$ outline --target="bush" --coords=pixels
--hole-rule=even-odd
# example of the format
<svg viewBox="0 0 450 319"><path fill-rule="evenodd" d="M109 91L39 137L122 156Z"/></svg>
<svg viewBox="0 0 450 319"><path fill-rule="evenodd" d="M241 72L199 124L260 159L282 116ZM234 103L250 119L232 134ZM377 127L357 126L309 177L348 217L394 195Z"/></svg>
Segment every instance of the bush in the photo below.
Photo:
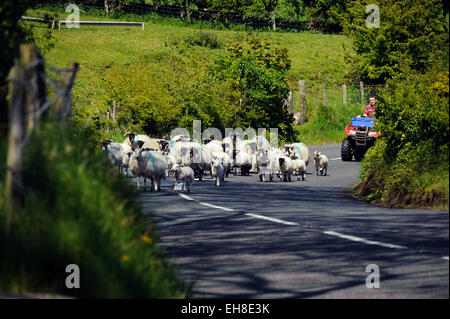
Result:
<svg viewBox="0 0 450 319"><path fill-rule="evenodd" d="M283 106L284 100L288 95L288 86L286 78L287 73L291 66L287 48L272 47L271 43L250 35L245 43L235 42L229 46L225 55L221 55L216 61L211 70L212 78L219 83L230 82L234 90L238 92L242 99L242 103L236 116L235 126L258 128L264 128L269 132L270 128L278 128L279 140L290 141L294 140L295 136L292 124L294 119Z"/></svg>
<svg viewBox="0 0 450 319"><path fill-rule="evenodd" d="M353 80L376 84L383 83L397 75L409 70L418 71L424 73L432 66L436 57L441 55L448 45L448 19L446 23L444 3L440 0L419 1L415 0L405 0L397 1L379 0L375 2L366 0L348 2L348 12L344 13L342 19L345 33L349 35L354 41L355 55L350 58L350 63L353 67L350 76ZM373 3L377 4L381 9L380 28L366 28L365 23L368 15L365 11L366 6Z"/></svg>
<svg viewBox="0 0 450 319"><path fill-rule="evenodd" d="M24 207L16 216L11 237L7 242L1 233L0 243L2 266L0 270L0 290L21 293L29 292L54 293L84 298L182 298L186 295L173 267L156 245L155 225L149 215L143 215L136 201L136 195L123 178L117 177L105 156L87 142L91 137L74 133L70 128L63 129L57 124L42 125L39 136L34 136L25 147L24 182L26 189ZM76 264L80 266L81 288L68 290L65 286L65 267L69 264ZM0 230L4 229L4 214L0 214ZM0 189L3 195L3 184Z"/></svg>
<svg viewBox="0 0 450 319"><path fill-rule="evenodd" d="M433 69L423 76L412 72L403 79L397 78L391 81L389 93L382 98L376 113L377 119L377 127L381 130L382 135L363 161L361 172L361 179L354 189L356 194L363 198L386 205L395 206L431 206L448 208L449 194L449 141L449 101L448 71L443 72ZM437 64L435 68L440 69L442 64Z"/></svg>
<svg viewBox="0 0 450 319"><path fill-rule="evenodd" d="M204 32L200 31L190 35L186 36L185 41L188 45L196 45L206 47L212 49L217 49L222 47L222 44L215 33L209 32Z"/></svg>

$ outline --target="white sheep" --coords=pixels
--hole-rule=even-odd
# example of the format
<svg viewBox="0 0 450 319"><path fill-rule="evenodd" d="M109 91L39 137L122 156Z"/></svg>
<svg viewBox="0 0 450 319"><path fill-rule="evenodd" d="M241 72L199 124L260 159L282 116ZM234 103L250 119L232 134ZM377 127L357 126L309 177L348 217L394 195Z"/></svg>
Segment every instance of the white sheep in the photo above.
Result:
<svg viewBox="0 0 450 319"><path fill-rule="evenodd" d="M251 167L252 167L252 163L250 155L246 152L245 151L241 151L236 154L235 159L235 165L240 168L241 174L243 176L249 176Z"/></svg>
<svg viewBox="0 0 450 319"><path fill-rule="evenodd" d="M320 153L317 151L315 151L314 154L314 159L317 176L318 175L320 170L320 175L324 175L325 176L327 175L328 159L325 155Z"/></svg>
<svg viewBox="0 0 450 319"><path fill-rule="evenodd" d="M128 153L132 151L130 146L124 144L112 142L109 140L102 144L102 148L104 152L106 152L108 159L112 162L114 166L118 167L118 173L119 175L122 168L123 168L123 164L124 158L127 154Z"/></svg>
<svg viewBox="0 0 450 319"><path fill-rule="evenodd" d="M177 161L176 157L172 154L167 154L169 155L165 155L166 160L167 164L166 177L169 177L170 172L172 172L172 169L177 165Z"/></svg>
<svg viewBox="0 0 450 319"><path fill-rule="evenodd" d="M174 172L175 178L175 183L174 192L176 189L177 183L180 181L184 182L183 183L183 192L187 193L186 192L190 193L192 182L193 184L194 178L194 172L192 168L188 166L180 166L177 164L175 164L171 171Z"/></svg>
<svg viewBox="0 0 450 319"><path fill-rule="evenodd" d="M221 182L225 181L224 180L224 173L225 173L223 165L221 164L221 160L216 158L213 158L213 161L211 165L211 174L212 176L216 186L219 187L221 186Z"/></svg>
<svg viewBox="0 0 450 319"><path fill-rule="evenodd" d="M292 161L289 157L285 156L280 156L279 159L279 163L281 174L283 178L283 181L286 182L288 181L291 182L291 177L293 170L292 165Z"/></svg>
<svg viewBox="0 0 450 319"><path fill-rule="evenodd" d="M231 169L231 159L229 155L227 153L223 152L213 152L212 155L213 158L216 158L220 160L224 168L225 176L226 177L228 178L229 173Z"/></svg>
<svg viewBox="0 0 450 319"><path fill-rule="evenodd" d="M164 157L161 153L154 151L148 151L142 150L136 153L135 158L138 164L138 177L144 177L144 192L146 189L146 180L148 177L151 181L150 191L160 191L160 184L161 180L165 177L167 165L166 159ZM138 180L138 190L139 188L139 178Z"/></svg>
<svg viewBox="0 0 450 319"><path fill-rule="evenodd" d="M273 175L273 170L271 170L271 163L269 155L269 151L266 150L262 148L259 148L256 153L257 170L258 172L259 178L261 182L265 182L266 181L265 177L268 173L270 177L271 182L272 181Z"/></svg>
<svg viewBox="0 0 450 319"><path fill-rule="evenodd" d="M292 164L293 172L298 175L298 179L299 181L301 176L302 180L305 180L306 169L306 165L304 161L301 159L294 159L292 160Z"/></svg>
<svg viewBox="0 0 450 319"><path fill-rule="evenodd" d="M131 151L127 153L123 156L122 163L122 167L125 171L125 176L129 177L129 167L131 155L134 153Z"/></svg>
<svg viewBox="0 0 450 319"><path fill-rule="evenodd" d="M303 143L292 143L294 144L285 145L286 155L292 159L298 159L296 158L302 159L305 163L305 165L308 165L309 161L309 150L307 146Z"/></svg>
<svg viewBox="0 0 450 319"><path fill-rule="evenodd" d="M224 147L223 143L217 140L213 140L211 141L205 145L203 146L206 148L212 153L224 152Z"/></svg>
<svg viewBox="0 0 450 319"><path fill-rule="evenodd" d="M170 155L172 155L176 158L177 162L184 166L189 165L199 176L200 182L205 171L210 170L211 162L211 153L208 149L196 142L191 142L179 141L174 143L170 147Z"/></svg>

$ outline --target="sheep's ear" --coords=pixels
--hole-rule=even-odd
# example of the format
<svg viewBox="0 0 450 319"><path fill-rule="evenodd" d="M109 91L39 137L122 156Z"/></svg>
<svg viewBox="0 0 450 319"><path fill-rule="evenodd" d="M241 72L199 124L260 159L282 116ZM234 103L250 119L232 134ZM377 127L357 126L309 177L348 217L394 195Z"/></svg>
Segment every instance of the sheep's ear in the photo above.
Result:
<svg viewBox="0 0 450 319"><path fill-rule="evenodd" d="M141 147L145 144L144 143L143 141L138 141L137 143L139 148L143 148Z"/></svg>

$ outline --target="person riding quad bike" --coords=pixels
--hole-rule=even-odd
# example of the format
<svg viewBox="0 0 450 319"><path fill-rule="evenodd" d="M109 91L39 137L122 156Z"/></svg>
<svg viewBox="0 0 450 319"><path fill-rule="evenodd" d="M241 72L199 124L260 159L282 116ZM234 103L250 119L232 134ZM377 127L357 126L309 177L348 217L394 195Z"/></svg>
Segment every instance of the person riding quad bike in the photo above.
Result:
<svg viewBox="0 0 450 319"><path fill-rule="evenodd" d="M348 136L342 141L341 148L341 159L344 161L351 161L353 158L358 161L362 160L368 148L374 145L376 139L381 133L376 131L374 127L374 115L375 115L377 99L375 95L371 95L369 99L370 104L365 109L363 117L360 116L353 118L351 123L345 129L345 134Z"/></svg>

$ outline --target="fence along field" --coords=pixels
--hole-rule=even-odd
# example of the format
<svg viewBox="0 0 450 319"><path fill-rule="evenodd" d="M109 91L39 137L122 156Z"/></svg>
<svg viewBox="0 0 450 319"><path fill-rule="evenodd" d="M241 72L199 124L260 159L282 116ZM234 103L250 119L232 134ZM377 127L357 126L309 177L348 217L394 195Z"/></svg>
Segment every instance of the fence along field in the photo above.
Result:
<svg viewBox="0 0 450 319"><path fill-rule="evenodd" d="M279 28L288 30L305 31L318 31L333 34L339 33L342 29L335 21L331 21L318 19L314 21L299 21L293 20L277 19L275 26L272 19L264 19L246 16L245 14L238 12L226 11L228 12L203 9L196 10L189 7L189 1L185 1L185 5L153 5L142 3L130 3L122 4L118 7L114 7L106 1L94 1L88 4L84 3L80 4L80 8L84 10L96 11L107 15L117 13L142 15L155 14L166 17L179 18L190 23L192 20L196 20L214 23L221 23L227 25L238 24L257 29L265 28L274 29Z"/></svg>
<svg viewBox="0 0 450 319"><path fill-rule="evenodd" d="M67 69L59 69L49 66L50 70L59 74L59 79L55 80L45 75L45 64L36 47L31 45L20 45L20 64L12 68L9 75L10 83L9 91L11 97L10 102L11 118L9 127L7 157L7 168L5 188L5 232L8 237L14 214L23 202L24 186L22 178L23 156L24 149L33 131L39 129L39 118L44 116L60 120L63 125L71 113L71 107L70 92L73 86L79 65L73 62L69 63ZM55 94L50 101L46 96L46 82L53 87Z"/></svg>

